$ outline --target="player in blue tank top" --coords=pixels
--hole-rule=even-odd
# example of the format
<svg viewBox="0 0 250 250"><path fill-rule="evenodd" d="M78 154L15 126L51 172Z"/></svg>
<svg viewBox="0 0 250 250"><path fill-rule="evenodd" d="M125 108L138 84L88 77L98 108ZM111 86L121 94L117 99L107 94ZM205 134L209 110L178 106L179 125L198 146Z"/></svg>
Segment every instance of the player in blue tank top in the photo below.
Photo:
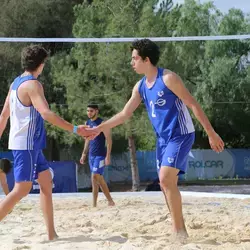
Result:
<svg viewBox="0 0 250 250"><path fill-rule="evenodd" d="M49 165L42 152L46 145L46 136L44 124L44 120L67 131L76 133L83 137L92 134L86 130L86 125L75 126L66 121L51 111L45 98L42 84L37 79L42 72L49 53L44 48L38 45L32 45L25 48L22 52L22 65L25 72L15 79L11 85L2 111L0 117L0 139L8 121L10 117L9 149L13 150L14 164L13 169L14 173L15 183L13 190L0 203L0 221L5 217L22 198L29 194L34 180L37 180L40 186L40 193L43 213L48 234L48 239L51 240L57 238L54 226L52 192L52 178Z"/></svg>
<svg viewBox="0 0 250 250"><path fill-rule="evenodd" d="M206 131L212 149L218 153L224 150L224 144L222 140L212 127L207 117L198 103L185 87L179 76L170 70L159 68L156 66L158 62L160 53L157 45L149 39L135 40L131 46L132 56L131 65L135 72L144 76L134 87L130 100L128 101L123 110L112 118L91 130L94 132L99 132L116 126L123 123L132 116L133 113L143 100L148 112L148 115L154 129L157 139L156 155L157 157L157 167L161 188L165 197L166 203L170 211L172 220L173 232L176 236L184 237L188 236L185 226L182 211L181 195L177 185L178 179L178 175L185 173L187 165L187 158L193 144L195 135L193 123L189 113L187 107L190 109Z"/></svg>
<svg viewBox="0 0 250 250"><path fill-rule="evenodd" d="M92 140L85 140L85 144L80 161L81 165L85 163L87 155L88 154L90 170L91 170L91 176L93 199L93 207L97 207L97 200L98 196L99 188L100 187L106 197L108 201L109 206L114 206L115 204L110 194L109 189L105 180L103 176L104 172L105 166L109 166L111 162L111 157L112 141L110 129L102 132L96 137ZM99 109L98 105L94 104L89 104L87 107L87 115L89 119L85 124L92 128L99 126L103 121L100 117L98 117L99 113ZM107 148L106 150L105 142L107 142Z"/></svg>

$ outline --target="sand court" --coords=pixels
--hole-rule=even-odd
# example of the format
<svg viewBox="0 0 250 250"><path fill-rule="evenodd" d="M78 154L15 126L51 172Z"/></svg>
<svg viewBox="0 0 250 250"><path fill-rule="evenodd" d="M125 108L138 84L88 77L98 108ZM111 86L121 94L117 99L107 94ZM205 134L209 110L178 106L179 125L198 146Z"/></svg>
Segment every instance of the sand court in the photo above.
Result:
<svg viewBox="0 0 250 250"><path fill-rule="evenodd" d="M183 210L189 236L188 240L181 244L174 242L171 236L171 223L170 216L165 205L162 192L112 193L117 205L113 207L108 207L104 196L100 194L100 201L97 208L91 208L91 193L61 194L54 194L55 224L60 239L48 243L44 222L40 208L38 195L30 195L18 204L10 215L1 222L0 231L0 249L13 249L17 250L24 249L71 249L122 250L145 249L149 250L174 249L250 249L250 195L203 193L182 191L183 199Z"/></svg>

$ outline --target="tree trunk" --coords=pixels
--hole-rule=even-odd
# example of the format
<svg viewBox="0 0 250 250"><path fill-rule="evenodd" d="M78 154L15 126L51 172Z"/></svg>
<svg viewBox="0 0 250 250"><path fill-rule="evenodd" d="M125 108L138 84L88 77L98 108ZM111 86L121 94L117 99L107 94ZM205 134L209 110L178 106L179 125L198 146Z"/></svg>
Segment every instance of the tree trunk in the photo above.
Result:
<svg viewBox="0 0 250 250"><path fill-rule="evenodd" d="M132 190L135 191L139 191L140 185L140 181L138 167L136 157L136 151L135 146L134 139L133 135L129 136L128 137L128 141L130 156L131 169L132 175Z"/></svg>

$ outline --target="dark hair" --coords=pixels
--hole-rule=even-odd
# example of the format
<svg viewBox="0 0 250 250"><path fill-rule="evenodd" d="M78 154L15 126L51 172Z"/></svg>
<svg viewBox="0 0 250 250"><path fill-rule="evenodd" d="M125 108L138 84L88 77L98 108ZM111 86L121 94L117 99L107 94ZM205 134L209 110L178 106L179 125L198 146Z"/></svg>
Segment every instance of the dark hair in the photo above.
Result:
<svg viewBox="0 0 250 250"><path fill-rule="evenodd" d="M40 45L30 45L22 50L21 61L23 69L29 71L34 71L43 63L44 63L49 54L50 53L46 50Z"/></svg>
<svg viewBox="0 0 250 250"><path fill-rule="evenodd" d="M151 64L153 64L155 67L159 60L160 52L159 47L152 41L148 39L144 39L138 40L137 38L132 44L130 48L132 52L134 49L138 51L138 55L142 57L143 60L147 59L146 58L147 56L150 60Z"/></svg>
<svg viewBox="0 0 250 250"><path fill-rule="evenodd" d="M86 107L90 108L94 108L93 109L99 110L99 108L97 104L90 104Z"/></svg>
<svg viewBox="0 0 250 250"><path fill-rule="evenodd" d="M0 160L0 169L6 174L8 174L12 168L12 164L11 164L10 160L9 160L5 158L1 159Z"/></svg>

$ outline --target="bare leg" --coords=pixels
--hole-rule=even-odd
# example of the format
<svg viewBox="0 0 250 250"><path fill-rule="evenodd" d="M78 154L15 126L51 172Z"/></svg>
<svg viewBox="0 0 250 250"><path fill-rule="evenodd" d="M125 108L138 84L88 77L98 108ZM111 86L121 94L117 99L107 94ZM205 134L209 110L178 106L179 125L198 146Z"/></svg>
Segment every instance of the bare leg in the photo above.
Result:
<svg viewBox="0 0 250 250"><path fill-rule="evenodd" d="M98 178L98 182L101 188L101 189L108 201L108 205L110 206L114 206L115 204L110 194L109 189L105 180L103 176L101 175L99 175Z"/></svg>
<svg viewBox="0 0 250 250"><path fill-rule="evenodd" d="M160 177L160 184L165 196L166 201L168 206L169 207L172 220L173 231L178 235L184 236L186 237L188 236L184 222L182 211L182 204L181 195L177 186L178 178L177 173L178 175L179 170L175 168L164 166L165 167L161 167L160 172L159 179Z"/></svg>
<svg viewBox="0 0 250 250"><path fill-rule="evenodd" d="M41 207L45 221L46 226L49 240L52 240L58 237L55 230L54 223L53 205L52 196L52 179L51 174L49 170L47 170L40 173L39 174L38 180L40 187L40 199Z"/></svg>
<svg viewBox="0 0 250 250"><path fill-rule="evenodd" d="M99 174L92 174L91 178L92 182L92 186L93 202L93 207L96 207L97 206L97 202L98 194L99 190L98 177Z"/></svg>
<svg viewBox="0 0 250 250"><path fill-rule="evenodd" d="M170 208L168 203L167 198L165 193L161 187L160 185L160 187L162 192L163 192L165 199L166 204L171 215L171 213Z"/></svg>
<svg viewBox="0 0 250 250"><path fill-rule="evenodd" d="M9 213L10 213L14 206L24 197L30 193L32 182L21 182L19 183L15 183L15 185L12 191L1 201L0 206L0 221Z"/></svg>

